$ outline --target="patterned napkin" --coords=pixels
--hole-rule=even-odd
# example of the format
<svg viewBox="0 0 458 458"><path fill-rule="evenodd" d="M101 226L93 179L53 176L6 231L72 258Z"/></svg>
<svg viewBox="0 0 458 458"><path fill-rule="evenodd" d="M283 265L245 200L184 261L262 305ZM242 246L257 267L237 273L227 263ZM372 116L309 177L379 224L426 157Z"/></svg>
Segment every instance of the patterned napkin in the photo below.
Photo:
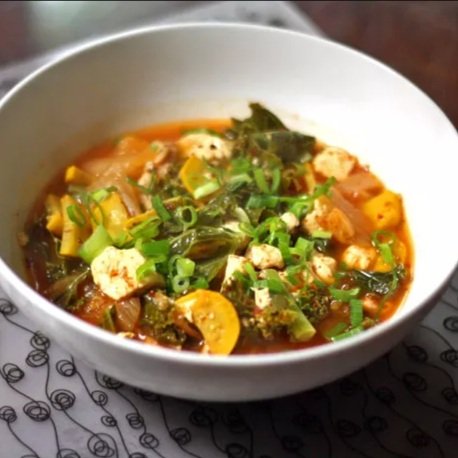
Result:
<svg viewBox="0 0 458 458"><path fill-rule="evenodd" d="M290 397L262 402L226 404L185 401L158 395L131 387L97 372L78 361L39 331L0 290L0 458L89 458L93 457L164 458L276 458L301 457L314 458L399 457L422 458L455 458L458 454L458 277L457 272L444 295L430 314L403 343L371 365L337 382ZM182 14L175 20L217 19L268 23L315 33L317 28L285 2L225 2L202 7ZM0 71L0 87L7 89L50 56L46 56Z"/></svg>

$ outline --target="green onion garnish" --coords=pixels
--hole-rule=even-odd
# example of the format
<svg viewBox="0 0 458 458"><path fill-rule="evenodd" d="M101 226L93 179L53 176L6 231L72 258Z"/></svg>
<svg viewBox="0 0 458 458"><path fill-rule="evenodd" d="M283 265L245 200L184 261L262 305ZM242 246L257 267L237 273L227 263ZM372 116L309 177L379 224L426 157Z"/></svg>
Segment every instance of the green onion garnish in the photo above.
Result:
<svg viewBox="0 0 458 458"><path fill-rule="evenodd" d="M279 169L274 169L272 173L272 179L271 190L272 194L277 194L280 188L281 180L281 170Z"/></svg>
<svg viewBox="0 0 458 458"><path fill-rule="evenodd" d="M136 271L137 279L141 281L142 280L146 278L156 271L156 260L154 259L147 259L142 265L138 267Z"/></svg>
<svg viewBox="0 0 458 458"><path fill-rule="evenodd" d="M181 257L176 260L176 267L178 276L185 277L190 277L194 274L195 266L195 262L190 259Z"/></svg>
<svg viewBox="0 0 458 458"><path fill-rule="evenodd" d="M362 324L363 318L363 303L361 300L357 299L352 299L349 301L350 309L350 322L352 326L352 327L356 327Z"/></svg>
<svg viewBox="0 0 458 458"><path fill-rule="evenodd" d="M172 288L175 293L181 293L185 291L189 288L190 284L190 281L188 277L184 277L177 275L173 277L172 282Z"/></svg>
<svg viewBox="0 0 458 458"><path fill-rule="evenodd" d="M158 195L156 195L151 198L152 205L159 217L162 221L167 221L171 219L171 215L165 207L161 199Z"/></svg>
<svg viewBox="0 0 458 458"><path fill-rule="evenodd" d="M161 221L157 217L153 217L148 219L137 225L130 230L130 233L134 239L152 239L156 237L159 233L159 228Z"/></svg>
<svg viewBox="0 0 458 458"><path fill-rule="evenodd" d="M361 326L359 326L341 334L335 336L330 339L333 341L333 342L342 340L347 338L358 334L363 331L363 327Z"/></svg>
<svg viewBox="0 0 458 458"><path fill-rule="evenodd" d="M219 189L220 185L216 180L212 180L194 190L193 195L194 199L200 199L209 195L213 193Z"/></svg>
<svg viewBox="0 0 458 458"><path fill-rule="evenodd" d="M269 189L263 170L260 168L255 168L253 172L256 184L261 192L265 194L268 194L270 190Z"/></svg>
<svg viewBox="0 0 458 458"><path fill-rule="evenodd" d="M372 243L379 252L384 262L393 267L395 264L395 260L393 252L393 247L397 239L395 233L385 230L376 230L371 235L371 239Z"/></svg>
<svg viewBox="0 0 458 458"><path fill-rule="evenodd" d="M275 196L265 195L252 195L248 200L246 207L251 209L258 208L274 208L278 205L279 201L279 197Z"/></svg>
<svg viewBox="0 0 458 458"><path fill-rule="evenodd" d="M300 259L304 261L309 259L313 251L314 246L313 242L302 237L298 237L298 238L294 247L290 249L291 253L300 257Z"/></svg>
<svg viewBox="0 0 458 458"><path fill-rule="evenodd" d="M233 159L231 162L231 171L233 175L235 175L249 172L252 168L252 164L251 163L247 158L243 157L238 157L240 158Z"/></svg>
<svg viewBox="0 0 458 458"><path fill-rule="evenodd" d="M84 227L86 223L86 219L81 209L78 205L69 205L66 210L67 210L67 214L71 221L79 227Z"/></svg>
<svg viewBox="0 0 458 458"><path fill-rule="evenodd" d="M356 298L360 291L360 288L355 288L347 290L343 290L331 287L330 286L329 290L334 299L345 302L349 302L351 300Z"/></svg>
<svg viewBox="0 0 458 458"><path fill-rule="evenodd" d="M142 242L139 247L139 249L145 257L155 257L162 256L166 259L168 258L170 251L170 242L167 240L159 240L157 241Z"/></svg>
<svg viewBox="0 0 458 458"><path fill-rule="evenodd" d="M265 271L266 279L253 282L253 286L257 288L268 288L271 293L279 294L283 294L287 291L286 287L284 283L280 278L278 272L272 269L268 269Z"/></svg>
<svg viewBox="0 0 458 458"><path fill-rule="evenodd" d="M98 189L90 193L90 198L97 202L100 202L107 198L110 194L111 193L117 191L117 188L114 186L110 186L110 187Z"/></svg>
<svg viewBox="0 0 458 458"><path fill-rule="evenodd" d="M93 260L96 257L107 247L112 245L113 241L105 228L101 225L98 225L90 237L84 242L79 251L79 255L86 263L90 264Z"/></svg>
<svg viewBox="0 0 458 458"><path fill-rule="evenodd" d="M332 236L332 232L328 231L320 230L316 230L311 233L313 238L330 239Z"/></svg>
<svg viewBox="0 0 458 458"><path fill-rule="evenodd" d="M198 217L197 213L194 207L190 206L186 206L182 207L179 207L176 212L178 218L182 223L185 230L195 225L197 221Z"/></svg>
<svg viewBox="0 0 458 458"><path fill-rule="evenodd" d="M330 339L332 339L341 334L348 328L348 324L343 322L339 322L334 326L323 334L325 338Z"/></svg>
<svg viewBox="0 0 458 458"><path fill-rule="evenodd" d="M247 262L244 266L245 270L249 277L252 282L254 282L257 280L257 276L256 272L251 263Z"/></svg>
<svg viewBox="0 0 458 458"><path fill-rule="evenodd" d="M209 285L208 281L203 277L198 277L192 284L191 286L196 289L208 289Z"/></svg>

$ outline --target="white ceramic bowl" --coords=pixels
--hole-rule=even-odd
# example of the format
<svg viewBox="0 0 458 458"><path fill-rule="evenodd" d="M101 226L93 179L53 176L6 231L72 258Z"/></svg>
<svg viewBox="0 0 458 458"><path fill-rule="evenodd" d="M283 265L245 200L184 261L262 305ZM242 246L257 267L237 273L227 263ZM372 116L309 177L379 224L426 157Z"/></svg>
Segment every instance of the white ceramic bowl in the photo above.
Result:
<svg viewBox="0 0 458 458"><path fill-rule="evenodd" d="M297 33L253 26L208 24L171 26L138 30L100 41L34 73L8 95L0 104L0 217L0 273L2 286L11 298L37 326L76 356L96 368L127 383L160 393L186 398L225 401L258 399L283 395L314 387L354 371L393 347L432 306L432 299L453 271L458 258L458 222L453 200L457 197L458 139L454 128L434 103L412 84L385 66L355 51L331 42ZM25 283L21 252L15 239L34 198L54 173L87 147L127 130L165 121L192 118L241 116L248 114L247 101L260 101L279 114L291 126L316 134L326 141L348 148L381 177L390 188L403 194L415 248L414 282L407 300L389 321L348 340L311 349L268 355L219 357L177 352L122 339L81 321L45 300Z"/></svg>

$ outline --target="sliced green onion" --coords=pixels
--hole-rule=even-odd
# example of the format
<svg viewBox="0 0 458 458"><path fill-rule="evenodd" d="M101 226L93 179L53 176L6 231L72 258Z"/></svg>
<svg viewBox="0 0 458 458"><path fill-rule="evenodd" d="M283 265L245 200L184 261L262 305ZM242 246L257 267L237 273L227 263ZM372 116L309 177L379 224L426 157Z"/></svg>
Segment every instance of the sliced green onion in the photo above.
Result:
<svg viewBox="0 0 458 458"><path fill-rule="evenodd" d="M246 173L242 173L242 174L235 175L229 178L228 183L231 190L234 191L240 187L245 184L248 184L252 182L252 178Z"/></svg>
<svg viewBox="0 0 458 458"><path fill-rule="evenodd" d="M165 207L161 199L158 195L156 195L151 198L153 208L154 208L157 214L162 221L167 221L171 219L171 215L167 209Z"/></svg>
<svg viewBox="0 0 458 458"><path fill-rule="evenodd" d="M313 251L314 246L313 242L302 237L298 237L298 238L294 247L290 249L291 253L300 257L304 261L309 259Z"/></svg>
<svg viewBox="0 0 458 458"><path fill-rule="evenodd" d="M348 328L348 324L343 322L340 322L327 331L323 333L324 337L331 340L337 336L341 334Z"/></svg>
<svg viewBox="0 0 458 458"><path fill-rule="evenodd" d="M196 289L208 289L209 285L208 281L203 277L198 277L192 284L191 286Z"/></svg>
<svg viewBox="0 0 458 458"><path fill-rule="evenodd" d="M350 309L350 322L352 326L352 327L356 327L362 324L364 316L363 315L363 303L361 300L357 299L352 299L349 301Z"/></svg>
<svg viewBox="0 0 458 458"><path fill-rule="evenodd" d="M289 207L289 211L293 213L298 219L301 219L304 215L312 210L313 206L313 202L311 201L299 201L292 203Z"/></svg>
<svg viewBox="0 0 458 458"><path fill-rule="evenodd" d="M271 190L272 194L277 194L280 188L281 182L281 170L277 168L278 169L274 169L272 173L272 179Z"/></svg>
<svg viewBox="0 0 458 458"><path fill-rule="evenodd" d="M325 183L316 185L313 192L312 197L314 200L324 195L328 196L330 195L331 187L335 184L336 180L334 177L331 177L327 179Z"/></svg>
<svg viewBox="0 0 458 458"><path fill-rule="evenodd" d="M71 221L79 227L84 227L86 223L86 219L81 209L78 205L69 205L66 210L67 210L67 214Z"/></svg>
<svg viewBox="0 0 458 458"><path fill-rule="evenodd" d="M304 270L303 266L290 266L286 268L287 277L289 282L293 285L297 285L299 282L297 276L300 273Z"/></svg>
<svg viewBox="0 0 458 458"><path fill-rule="evenodd" d="M155 257L162 256L167 259L169 255L170 251L170 242L167 240L160 240L156 241L142 242L139 247L139 251L141 251L144 256L149 257Z"/></svg>
<svg viewBox="0 0 458 458"><path fill-rule="evenodd" d="M336 288L330 287L329 290L334 299L345 302L349 302L351 300L356 298L360 291L360 288L355 288L347 290L338 289Z"/></svg>
<svg viewBox="0 0 458 458"><path fill-rule="evenodd" d="M130 233L135 240L140 238L147 239L151 239L156 237L159 233L159 228L161 221L157 217L153 217L148 219L137 225L130 230Z"/></svg>
<svg viewBox="0 0 458 458"><path fill-rule="evenodd" d="M362 326L358 326L358 327L352 329L348 331L341 334L335 336L330 339L334 342L337 341L338 341L351 337L360 333L363 331L363 327Z"/></svg>
<svg viewBox="0 0 458 458"><path fill-rule="evenodd" d="M245 270L249 277L252 282L254 282L257 280L257 276L256 272L251 263L246 263L244 266Z"/></svg>
<svg viewBox="0 0 458 458"><path fill-rule="evenodd" d="M184 277L177 275L173 277L172 282L172 288L174 292L178 294L183 292L187 290L188 289L190 285L190 281L188 277Z"/></svg>
<svg viewBox="0 0 458 458"><path fill-rule="evenodd" d="M260 168L256 168L253 173L256 184L260 191L265 194L268 194L270 190L269 189L264 173L264 171Z"/></svg>
<svg viewBox="0 0 458 458"><path fill-rule="evenodd" d="M283 294L287 291L286 287L284 283L280 278L278 272L272 269L269 269L265 271L266 278L263 280L258 280L253 283L253 286L257 288L268 288L271 293L279 294Z"/></svg>
<svg viewBox="0 0 458 458"><path fill-rule="evenodd" d="M212 180L194 190L193 195L194 199L200 199L209 195L215 192L219 189L220 189L220 185L216 180Z"/></svg>
<svg viewBox="0 0 458 458"><path fill-rule="evenodd" d="M254 238L256 237L256 233L257 233L254 227L248 222L241 222L239 225L239 229L244 233L248 235L249 237Z"/></svg>
<svg viewBox="0 0 458 458"><path fill-rule="evenodd" d="M251 195L245 207L254 209L255 208L274 208L279 204L279 199L277 196L263 195Z"/></svg>
<svg viewBox="0 0 458 458"><path fill-rule="evenodd" d="M231 172L235 175L249 172L252 168L252 164L251 163L247 158L243 157L238 157L240 158L233 159L231 162Z"/></svg>
<svg viewBox="0 0 458 458"><path fill-rule="evenodd" d="M156 272L156 260L154 259L147 259L142 265L137 268L136 273L137 279L141 281L142 280L146 278L152 274Z"/></svg>
<svg viewBox="0 0 458 458"><path fill-rule="evenodd" d="M243 287L247 289L247 288L251 287L251 282L248 276L239 271L235 271L233 274L234 279L240 283Z"/></svg>
<svg viewBox="0 0 458 458"><path fill-rule="evenodd" d="M105 227L99 224L89 238L86 240L80 248L79 253L80 257L87 263L90 264L93 260L96 257L107 247L112 245L113 242Z"/></svg>
<svg viewBox="0 0 458 458"><path fill-rule="evenodd" d="M393 251L393 247L396 242L397 238L393 232L385 230L376 230L371 235L371 239L372 243L379 252L384 262L394 268L395 263L395 259Z"/></svg>
<svg viewBox="0 0 458 458"><path fill-rule="evenodd" d="M320 230L316 230L311 233L313 238L330 239L332 236L332 232L328 231Z"/></svg>
<svg viewBox="0 0 458 458"><path fill-rule="evenodd" d="M176 267L178 276L187 277L191 277L194 273L196 263L190 259L181 257L176 260Z"/></svg>
<svg viewBox="0 0 458 458"><path fill-rule="evenodd" d="M110 187L98 189L90 193L90 198L97 202L100 202L107 198L111 193L117 191L117 188L114 186L110 186Z"/></svg>
<svg viewBox="0 0 458 458"><path fill-rule="evenodd" d="M185 230L195 225L198 219L198 216L196 211L194 207L190 206L186 206L182 207L179 207L176 212L178 218L182 223Z"/></svg>

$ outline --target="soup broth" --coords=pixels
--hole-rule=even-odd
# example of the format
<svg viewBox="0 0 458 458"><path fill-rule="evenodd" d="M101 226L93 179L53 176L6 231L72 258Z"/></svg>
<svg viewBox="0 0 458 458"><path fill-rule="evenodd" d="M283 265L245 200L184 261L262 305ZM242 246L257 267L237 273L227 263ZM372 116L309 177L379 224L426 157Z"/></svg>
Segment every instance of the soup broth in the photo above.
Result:
<svg viewBox="0 0 458 458"><path fill-rule="evenodd" d="M311 136L289 130L277 117L259 104L251 104L252 114L245 120L204 120L168 123L130 133L86 151L52 180L40 196L20 237L31 284L45 297L81 319L126 338L182 350L223 355L286 351L338 341L360 333L389 318L403 301L412 279L413 254L401 196L390 190L356 156L339 147L327 145Z"/></svg>

